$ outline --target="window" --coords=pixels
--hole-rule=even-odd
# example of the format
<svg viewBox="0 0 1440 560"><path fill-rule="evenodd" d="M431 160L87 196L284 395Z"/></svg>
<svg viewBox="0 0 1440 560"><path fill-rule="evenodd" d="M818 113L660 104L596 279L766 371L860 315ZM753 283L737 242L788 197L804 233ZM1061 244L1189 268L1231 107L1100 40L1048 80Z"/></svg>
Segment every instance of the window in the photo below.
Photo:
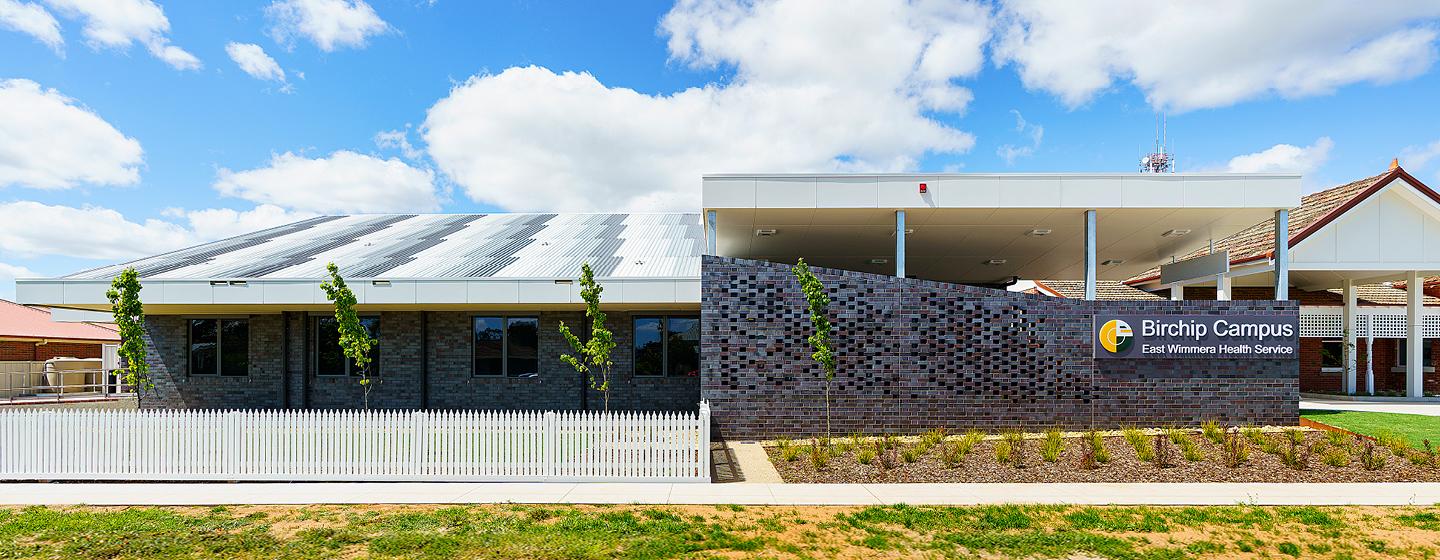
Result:
<svg viewBox="0 0 1440 560"><path fill-rule="evenodd" d="M473 376L484 376L534 377L538 376L539 353L538 342L539 322L537 317L518 317L478 316L473 318Z"/></svg>
<svg viewBox="0 0 1440 560"><path fill-rule="evenodd" d="M1336 371L1343 370L1343 341L1339 340L1323 340L1320 354L1322 371Z"/></svg>
<svg viewBox="0 0 1440 560"><path fill-rule="evenodd" d="M338 323L334 317L317 317L315 321L315 335L313 360L317 376L359 376L361 372L356 364L345 356L339 341ZM362 316L358 320L372 338L379 339L379 317L371 316ZM371 348L371 360L367 367L369 376L379 375L379 343Z"/></svg>
<svg viewBox="0 0 1440 560"><path fill-rule="evenodd" d="M1397 360L1397 369L1401 369L1405 368L1408 360L1408 354L1406 350L1407 344L1407 339L1397 339L1397 348L1396 352ZM1422 339L1422 364L1425 369L1431 369L1433 363L1431 350L1433 345L1429 339Z"/></svg>
<svg viewBox="0 0 1440 560"><path fill-rule="evenodd" d="M189 324L189 375L248 376L248 358L249 342L248 319L190 319Z"/></svg>
<svg viewBox="0 0 1440 560"><path fill-rule="evenodd" d="M634 376L699 376L699 318L695 316L669 316L665 317L634 317L634 339L633 346Z"/></svg>

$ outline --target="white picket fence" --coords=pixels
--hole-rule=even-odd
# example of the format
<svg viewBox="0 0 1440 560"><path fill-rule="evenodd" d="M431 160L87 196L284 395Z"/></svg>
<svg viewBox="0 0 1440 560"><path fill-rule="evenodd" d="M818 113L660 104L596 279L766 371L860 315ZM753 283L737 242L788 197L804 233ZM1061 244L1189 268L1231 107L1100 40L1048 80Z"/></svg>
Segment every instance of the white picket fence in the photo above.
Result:
<svg viewBox="0 0 1440 560"><path fill-rule="evenodd" d="M698 412L362 411L48 410L0 411L0 480L418 481L611 481L708 482L710 478L709 405L702 402Z"/></svg>

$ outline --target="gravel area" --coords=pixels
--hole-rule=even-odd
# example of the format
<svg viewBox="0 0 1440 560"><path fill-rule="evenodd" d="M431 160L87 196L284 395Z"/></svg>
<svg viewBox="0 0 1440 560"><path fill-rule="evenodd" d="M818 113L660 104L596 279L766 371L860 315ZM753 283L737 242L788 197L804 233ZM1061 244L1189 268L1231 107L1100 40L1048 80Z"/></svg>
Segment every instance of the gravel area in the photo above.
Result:
<svg viewBox="0 0 1440 560"><path fill-rule="evenodd" d="M1236 468L1225 465L1221 447L1196 433L1188 434L1205 455L1202 461L1187 461L1176 448L1172 465L1164 467L1137 459L1136 451L1122 435L1103 438L1111 460L1091 470L1081 467L1085 440L1077 437L1064 437L1064 452L1056 463L1045 462L1040 455L1042 441L1033 434L1026 439L1023 468L997 461L995 447L1002 440L989 438L976 444L954 469L943 464L939 445L934 446L912 463L904 462L900 452L917 444L911 437L896 449L893 468L883 468L878 457L868 466L857 461L858 448L834 454L823 468L816 470L811 462L809 441L793 442L803 450L795 460L787 461L775 444L766 448L773 464L786 482L803 483L992 482L1000 483L1033 482L1440 482L1440 469L1433 463L1419 466L1383 447L1375 446L1374 455L1384 458L1384 466L1374 470L1365 469L1358 460L1358 445L1350 446L1350 465L1338 467L1322 463L1323 452L1330 447L1323 432L1306 431L1304 447L1315 448L1301 470L1285 464L1279 455L1268 453L1250 443L1248 461ZM1287 446L1285 433L1268 432L1262 437L1273 440L1279 448Z"/></svg>

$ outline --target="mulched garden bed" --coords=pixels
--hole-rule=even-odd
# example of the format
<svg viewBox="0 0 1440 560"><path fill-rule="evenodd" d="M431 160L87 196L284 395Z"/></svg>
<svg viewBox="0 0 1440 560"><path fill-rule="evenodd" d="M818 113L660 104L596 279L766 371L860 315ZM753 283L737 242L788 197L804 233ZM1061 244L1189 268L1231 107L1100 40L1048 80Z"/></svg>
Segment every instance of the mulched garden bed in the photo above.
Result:
<svg viewBox="0 0 1440 560"><path fill-rule="evenodd" d="M1035 433L1024 439L1021 467L997 460L996 447L1014 444L992 436L977 443L957 461L952 448L950 467L942 460L943 446L957 446L959 438L951 436L941 443L937 437L921 438L889 439L894 446L882 453L880 438L835 438L821 468L812 459L812 439L766 446L773 464L787 483L993 482L1440 482L1440 458L1423 450L1405 449L1391 441L1372 445L1371 456L1383 460L1383 465L1363 466L1364 441L1328 437L1324 432L1303 429L1234 434L1248 449L1248 458L1238 467L1228 466L1223 446L1192 430L1170 436L1189 439L1197 453L1187 460L1180 447L1169 443L1170 459L1162 468L1157 460L1141 461L1131 443L1122 435L1100 435L1110 460L1085 469L1088 439L1072 435L1063 438L1062 454L1053 464L1040 456L1044 440ZM1158 435L1170 442L1177 441L1150 430L1145 437L1153 450ZM1341 453L1349 463L1339 467L1325 463L1326 454L1336 463ZM1281 457L1292 448L1297 458L1288 463ZM869 455L869 464L861 464L861 454ZM908 448L913 462L907 462L903 454ZM787 453L782 449L787 445L798 448Z"/></svg>

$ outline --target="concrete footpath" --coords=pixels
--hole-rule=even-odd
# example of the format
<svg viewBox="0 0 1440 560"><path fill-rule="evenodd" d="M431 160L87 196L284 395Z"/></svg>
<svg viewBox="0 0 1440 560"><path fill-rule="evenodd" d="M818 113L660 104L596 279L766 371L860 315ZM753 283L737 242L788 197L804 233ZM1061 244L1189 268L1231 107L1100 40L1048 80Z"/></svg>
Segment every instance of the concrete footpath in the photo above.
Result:
<svg viewBox="0 0 1440 560"><path fill-rule="evenodd" d="M756 483L715 484L613 483L56 483L0 483L0 505L136 505L407 504L522 503L547 504L725 504L764 505L995 504L1004 503L1126 505L1440 505L1440 483L1345 483L1323 484L1225 483L1045 484L786 484Z"/></svg>

